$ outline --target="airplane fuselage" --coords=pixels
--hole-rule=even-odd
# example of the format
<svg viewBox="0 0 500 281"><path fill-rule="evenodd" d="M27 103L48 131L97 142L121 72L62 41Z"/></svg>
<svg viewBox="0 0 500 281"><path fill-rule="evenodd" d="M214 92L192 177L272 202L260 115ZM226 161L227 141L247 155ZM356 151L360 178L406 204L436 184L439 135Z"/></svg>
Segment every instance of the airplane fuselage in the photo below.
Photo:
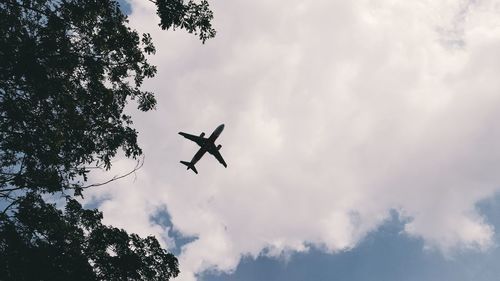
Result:
<svg viewBox="0 0 500 281"><path fill-rule="evenodd" d="M219 136L224 129L225 124L222 124L218 126L213 132L208 139L212 142L213 145L215 141Z"/></svg>
<svg viewBox="0 0 500 281"><path fill-rule="evenodd" d="M215 144L215 140L217 139L224 129L224 124L221 124L215 129L208 139L202 143L197 144L201 147L200 148L194 156L191 161L193 165L197 163L203 156L207 151L213 154L213 152L218 150L217 146Z"/></svg>

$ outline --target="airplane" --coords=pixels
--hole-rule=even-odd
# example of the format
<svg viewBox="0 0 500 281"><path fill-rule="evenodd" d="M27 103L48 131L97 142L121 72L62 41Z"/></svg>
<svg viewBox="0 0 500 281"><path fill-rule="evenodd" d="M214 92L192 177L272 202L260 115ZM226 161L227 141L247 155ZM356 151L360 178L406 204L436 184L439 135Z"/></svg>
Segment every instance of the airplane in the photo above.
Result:
<svg viewBox="0 0 500 281"><path fill-rule="evenodd" d="M200 148L194 156L190 162L184 161L179 162L187 166L187 170L192 169L197 175L198 173L195 167L195 165L202 157L207 151L214 156L223 166L227 168L227 165L219 152L222 146L222 145L215 146L215 141L224 129L224 123L218 126L208 138L204 138L205 134L203 131L199 136L188 134L183 132L179 132L179 134L192 141L198 144Z"/></svg>

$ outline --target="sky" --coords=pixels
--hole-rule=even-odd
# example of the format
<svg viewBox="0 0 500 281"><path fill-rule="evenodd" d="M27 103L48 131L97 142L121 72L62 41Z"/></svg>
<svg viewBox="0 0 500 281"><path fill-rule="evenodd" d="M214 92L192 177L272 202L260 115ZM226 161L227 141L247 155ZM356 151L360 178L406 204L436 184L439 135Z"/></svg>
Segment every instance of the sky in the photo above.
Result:
<svg viewBox="0 0 500 281"><path fill-rule="evenodd" d="M85 193L87 206L98 206L104 213L104 222L143 235L154 235L180 259L181 281L260 280L490 280L500 274L494 265L500 256L498 235L500 192L500 129L497 125L500 115L500 1L416 0L288 1L211 1L217 37L202 44L196 37L181 30L161 31L153 3L143 0L130 0L128 8L131 27L151 34L158 53L148 59L158 67L158 75L145 83L144 89L157 93L158 105L154 112L142 113L130 107L145 155L144 167L133 176ZM226 126L216 144L222 144L221 153L229 165L226 169L208 154L197 164L198 175L186 170L179 160L190 160L198 147L176 133L208 134L223 122ZM110 174L93 175L93 181L102 181L133 169L134 161L117 159Z"/></svg>

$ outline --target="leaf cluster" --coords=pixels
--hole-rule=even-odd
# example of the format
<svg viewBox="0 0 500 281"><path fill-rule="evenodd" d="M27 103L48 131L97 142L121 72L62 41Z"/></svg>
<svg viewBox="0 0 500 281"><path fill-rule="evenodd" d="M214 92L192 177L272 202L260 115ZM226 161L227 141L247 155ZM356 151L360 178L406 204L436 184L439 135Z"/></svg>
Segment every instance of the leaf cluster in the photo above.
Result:
<svg viewBox="0 0 500 281"><path fill-rule="evenodd" d="M201 0L199 4L191 0L186 3L182 0L158 0L153 1L157 6L157 13L161 20L159 25L162 29L177 28L186 29L189 33L193 33L199 36L203 43L208 39L214 37L216 33L215 29L212 27L211 22L213 18L213 13L210 9L207 0Z"/></svg>

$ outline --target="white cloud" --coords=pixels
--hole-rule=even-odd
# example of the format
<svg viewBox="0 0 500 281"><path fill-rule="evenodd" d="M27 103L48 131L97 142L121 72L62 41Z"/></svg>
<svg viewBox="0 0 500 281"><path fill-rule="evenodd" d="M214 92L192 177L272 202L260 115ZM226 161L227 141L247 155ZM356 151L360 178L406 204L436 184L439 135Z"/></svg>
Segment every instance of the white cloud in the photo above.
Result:
<svg viewBox="0 0 500 281"><path fill-rule="evenodd" d="M137 29L151 33L159 53L151 60L160 67L157 77L147 83L147 87L158 94L159 106L156 112L135 114L136 124L147 159L135 182L122 182L93 190L91 194L110 198L101 206L107 222L144 234L165 235L166 230L151 222L150 216L166 206L175 229L187 236L198 236L197 240L185 245L180 256L181 280L194 280L196 274L208 269L234 270L242 255L257 256L265 250L270 256L292 251L306 251L310 242L332 252L353 248L368 232L377 230L394 208L409 220L405 227L406 234L424 239L427 246L448 253L459 248L483 250L491 246L494 230L475 209L475 203L499 190L500 174L500 128L496 125L500 117L500 1L395 1L391 0L325 1L235 1L214 2L217 37L202 45L194 36L179 32L165 32L158 29L154 8L148 1L135 1L131 22ZM221 151L229 165L226 170L208 155L197 164L199 176L187 171L177 161L190 160L197 147L178 135L178 131L210 133L220 122L227 125L219 140L223 147ZM174 243L164 236L165 245Z"/></svg>

